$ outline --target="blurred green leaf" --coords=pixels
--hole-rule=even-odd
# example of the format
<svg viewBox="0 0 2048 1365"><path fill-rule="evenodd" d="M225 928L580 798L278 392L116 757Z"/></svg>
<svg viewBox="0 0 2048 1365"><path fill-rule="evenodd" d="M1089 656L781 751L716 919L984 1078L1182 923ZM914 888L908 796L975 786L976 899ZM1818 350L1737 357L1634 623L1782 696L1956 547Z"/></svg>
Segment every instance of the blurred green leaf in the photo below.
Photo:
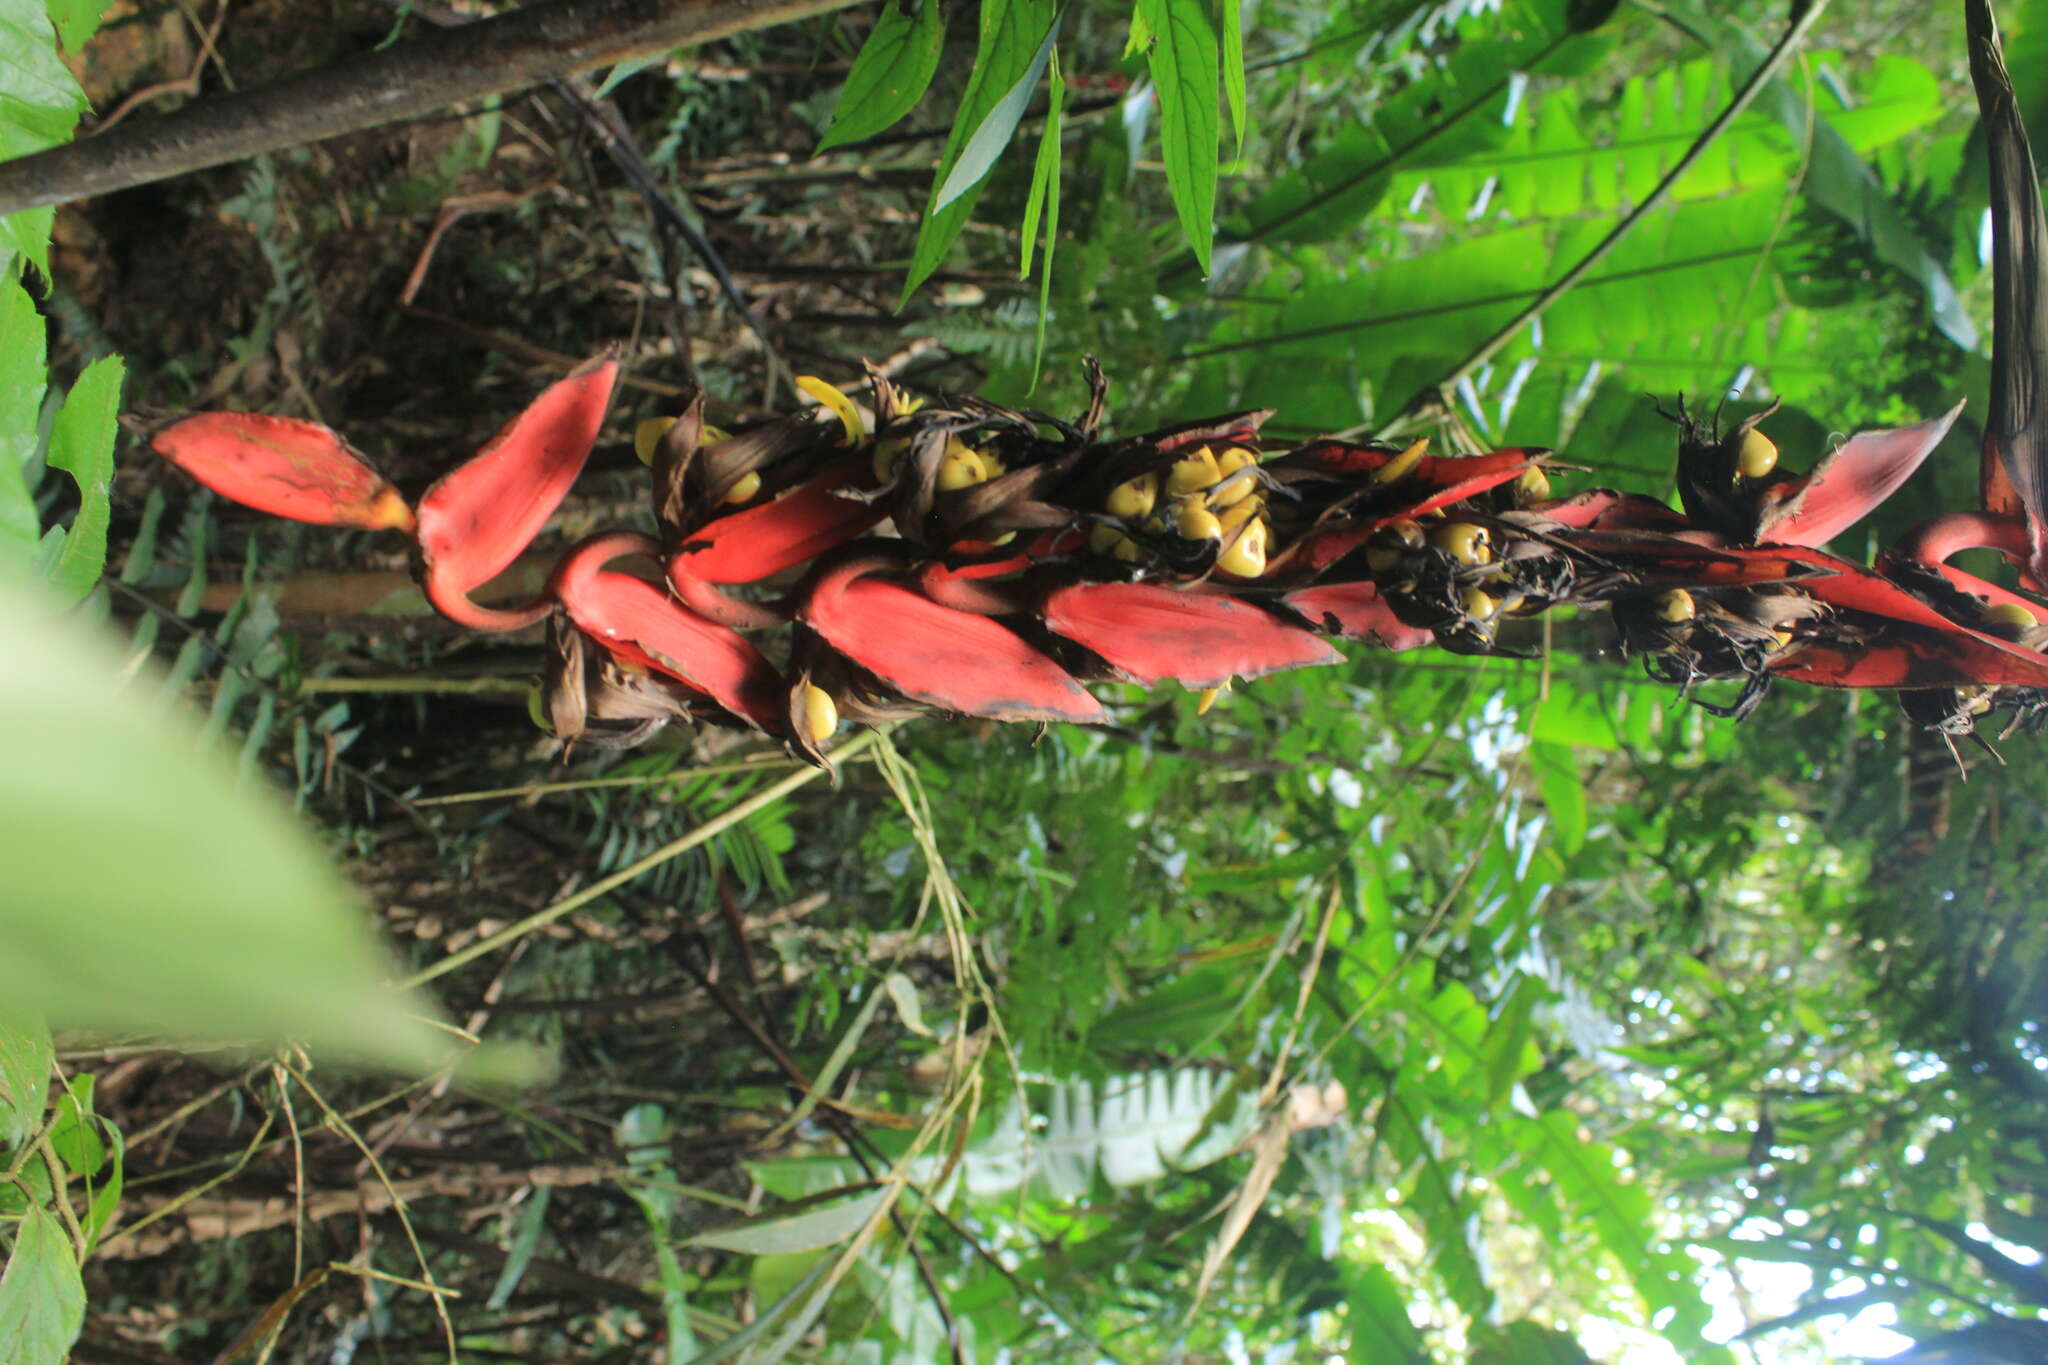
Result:
<svg viewBox="0 0 2048 1365"><path fill-rule="evenodd" d="M0 1279L0 1365L63 1365L83 1325L85 1297L75 1251L56 1215L39 1206L27 1207L14 1229L14 1248Z"/></svg>
<svg viewBox="0 0 2048 1365"><path fill-rule="evenodd" d="M13 1151L41 1128L54 1062L54 1052L48 1028L37 1011L12 1005L0 1007L0 1155Z"/></svg>

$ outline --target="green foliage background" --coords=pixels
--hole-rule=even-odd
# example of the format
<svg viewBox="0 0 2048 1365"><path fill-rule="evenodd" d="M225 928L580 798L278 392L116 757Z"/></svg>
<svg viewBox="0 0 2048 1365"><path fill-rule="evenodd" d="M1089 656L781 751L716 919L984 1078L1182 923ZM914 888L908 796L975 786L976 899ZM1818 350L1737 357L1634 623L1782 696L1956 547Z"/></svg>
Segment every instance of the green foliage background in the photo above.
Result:
<svg viewBox="0 0 2048 1365"><path fill-rule="evenodd" d="M654 857L644 877L432 986L486 1038L554 1048L562 1079L520 1097L311 1074L292 1051L224 1079L168 1054L154 1075L203 1119L179 1147L126 1158L118 1136L161 1115L94 1112L91 1066L155 1041L101 1029L63 1034L65 1087L46 1108L47 1043L0 1052L8 1159L0 1329L37 1313L32 1360L57 1360L83 1319L77 1256L174 1216L131 1192L363 1190L366 1152L393 1181L459 1173L357 1242L313 1218L170 1254L175 1274L109 1253L85 1261L94 1301L227 1305L151 1336L162 1350L223 1353L254 1324L305 1359L347 1340L476 1355L821 1361L1284 1358L1496 1361L1826 1359L1843 1315L1881 1306L1922 1346L2039 1359L2045 1240L2043 773L2032 736L1970 774L1877 698L1784 689L1742 726L1719 723L1608 657L1599 621L1559 623L1536 660L1380 656L1249 686L1201 717L1192 698L1113 689L1114 725L1044 733L927 720L673 857L661 852L789 773L780 754L687 747L551 767L519 713L532 660L396 624L286 621L257 585L382 554L236 518L152 473L119 490L108 466L119 364L47 281L48 217L10 220L10 288L0 308L0 546L164 667L250 781L284 787L420 968L597 878ZM1770 429L1796 466L1848 431L1912 421L1984 392L1983 201L1956 16L1911 5L1838 7L1793 64L1601 266L1483 366L1461 363L1641 201L1762 58L1784 7L1386 0L1069 7L924 0L730 44L733 63L843 59L848 91L768 116L765 94L658 67L618 75L617 96L665 167L776 134L859 176L750 203L770 257L903 278L903 313L782 327L834 379L908 339L931 345L909 381L1067 412L1083 402L1076 356L1104 358L1119 432L1240 407L1273 407L1275 433L1429 431L1457 445L1555 445L1586 482L1667 492L1675 442L1645 395L1784 405ZM658 234L600 183L577 205L612 228L606 241L532 202L453 270L471 310L572 353L626 330L598 299L618 269L668 281ZM229 346L238 371L294 346L402 354L404 323L340 320L314 265L330 208L285 156L209 186L207 208L246 226L259 293ZM529 376L495 359L421 400L376 377L320 388L321 414L383 454L420 438L470 447L520 401ZM351 212L397 236L497 162L504 109L476 115L419 180L354 187ZM52 92L8 131L10 151L63 139L80 103L33 8L0 30L0 62ZM1844 548L1856 554L1975 490L1968 414L1928 472ZM218 353L132 353L131 408L217 403ZM698 367L716 400L755 402L753 362L728 350ZM2020 79L2048 37L2048 4L2003 6ZM601 462L586 521L638 496L637 470ZM1197 1306L1205 1258L1234 1206L1247 1215ZM49 412L44 313L74 399ZM1286 1099L1342 1110L1288 1134ZM1268 1192L1244 1196L1262 1149L1281 1155ZM463 1289L442 1314L422 1281ZM357 683L416 680L393 700Z"/></svg>

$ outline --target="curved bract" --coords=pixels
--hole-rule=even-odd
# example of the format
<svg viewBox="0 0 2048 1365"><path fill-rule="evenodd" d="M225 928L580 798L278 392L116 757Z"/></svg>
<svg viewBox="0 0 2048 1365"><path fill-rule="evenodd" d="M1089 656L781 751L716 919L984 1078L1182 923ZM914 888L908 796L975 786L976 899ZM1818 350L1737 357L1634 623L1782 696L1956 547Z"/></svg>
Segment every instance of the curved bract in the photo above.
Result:
<svg viewBox="0 0 2048 1365"><path fill-rule="evenodd" d="M469 594L509 567L538 534L582 471L607 412L618 369L617 360L607 357L591 361L551 387L493 437L474 457L435 483L419 501L416 532L423 568L423 585L431 603L449 617L480 631L516 629L543 619L549 609L544 601L511 611L495 611L472 604Z"/></svg>
<svg viewBox="0 0 2048 1365"><path fill-rule="evenodd" d="M1132 680L1147 684L1171 681L1195 688L1219 687L1237 677L1250 678L1296 668L1341 662L1341 654L1309 631L1285 624L1259 608L1232 598L1178 590L1149 583L1081 583L1057 589L1044 598L1041 618L1051 631L1088 648Z"/></svg>
<svg viewBox="0 0 2048 1365"><path fill-rule="evenodd" d="M394 487L336 432L316 423L261 414L220 412L188 416L156 431L149 439L152 447L207 488L238 503L278 517L315 524L414 531L414 513Z"/></svg>

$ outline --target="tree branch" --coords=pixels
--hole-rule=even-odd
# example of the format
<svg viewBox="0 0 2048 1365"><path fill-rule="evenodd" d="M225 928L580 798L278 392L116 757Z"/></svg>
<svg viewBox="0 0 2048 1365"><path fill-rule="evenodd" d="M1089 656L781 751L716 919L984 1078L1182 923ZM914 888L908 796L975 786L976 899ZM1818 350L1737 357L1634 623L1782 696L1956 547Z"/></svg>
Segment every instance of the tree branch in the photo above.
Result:
<svg viewBox="0 0 2048 1365"><path fill-rule="evenodd" d="M426 115L453 104L522 89L576 72L809 17L848 6L853 0L547 0L513 12L450 30L430 31L399 45L358 55L257 90L208 98L166 116L0 164L0 215L110 193L231 161Z"/></svg>

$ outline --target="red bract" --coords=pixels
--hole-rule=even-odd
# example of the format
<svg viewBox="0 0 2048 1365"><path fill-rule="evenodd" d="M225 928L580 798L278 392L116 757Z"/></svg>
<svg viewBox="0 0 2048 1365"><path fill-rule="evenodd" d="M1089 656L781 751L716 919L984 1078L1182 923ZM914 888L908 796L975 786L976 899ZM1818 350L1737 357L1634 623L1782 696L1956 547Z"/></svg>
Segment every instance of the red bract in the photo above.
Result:
<svg viewBox="0 0 2048 1365"><path fill-rule="evenodd" d="M839 564L816 577L805 595L797 617L835 650L913 700L944 709L1003 720L1096 721L1104 716L1099 702L1059 665L991 618L942 607L911 590L872 575L900 566L894 558L868 554Z"/></svg>
<svg viewBox="0 0 2048 1365"><path fill-rule="evenodd" d="M150 438L152 447L209 489L236 502L271 515L308 523L413 532L414 516L400 494L333 430L315 423L257 414L221 412L193 415L165 427Z"/></svg>
<svg viewBox="0 0 2048 1365"><path fill-rule="evenodd" d="M1051 631L1088 648L1135 681L1148 684L1171 680L1193 688L1220 687L1234 677L1255 677L1292 668L1341 662L1342 656L1326 642L1303 630L1279 621L1263 610L1232 598L1143 583L1077 584L1052 591L1044 600L1041 617Z"/></svg>
<svg viewBox="0 0 2048 1365"><path fill-rule="evenodd" d="M1537 504L1529 509L1572 529L1608 531L1650 530L1655 531L1683 530L1691 524L1683 515L1658 499L1607 489L1592 489L1567 499Z"/></svg>
<svg viewBox="0 0 2048 1365"><path fill-rule="evenodd" d="M1285 594L1280 601L1328 633L1344 638L1370 641L1395 652L1434 644L1434 631L1402 624L1372 581L1314 586Z"/></svg>
<svg viewBox="0 0 2048 1365"><path fill-rule="evenodd" d="M622 662L648 668L684 682L757 728L773 731L783 726L787 684L751 643L731 629L702 619L655 585L603 566L629 554L659 558L659 545L649 537L631 533L616 533L586 540L561 561L549 589L579 629Z"/></svg>
<svg viewBox="0 0 2048 1365"><path fill-rule="evenodd" d="M419 502L417 535L423 563L423 586L432 605L452 619L473 629L496 631L516 629L542 620L550 608L544 600L509 612L477 606L468 595L507 568L537 535L582 470L605 416L618 368L617 360L605 358L590 362L551 387L467 462L438 481Z"/></svg>
<svg viewBox="0 0 2048 1365"><path fill-rule="evenodd" d="M872 486L867 456L863 455L837 465L772 500L714 520L692 533L669 562L669 575L711 584L753 583L793 567L850 540L878 524L887 513L879 504L841 495L841 490L860 491Z"/></svg>
<svg viewBox="0 0 2048 1365"><path fill-rule="evenodd" d="M1940 417L1907 428L1859 433L1821 461L1805 478L1773 488L1770 503L1760 514L1759 542L1799 546L1820 546L1849 528L1896 491L1941 441L1963 408L1960 403Z"/></svg>

